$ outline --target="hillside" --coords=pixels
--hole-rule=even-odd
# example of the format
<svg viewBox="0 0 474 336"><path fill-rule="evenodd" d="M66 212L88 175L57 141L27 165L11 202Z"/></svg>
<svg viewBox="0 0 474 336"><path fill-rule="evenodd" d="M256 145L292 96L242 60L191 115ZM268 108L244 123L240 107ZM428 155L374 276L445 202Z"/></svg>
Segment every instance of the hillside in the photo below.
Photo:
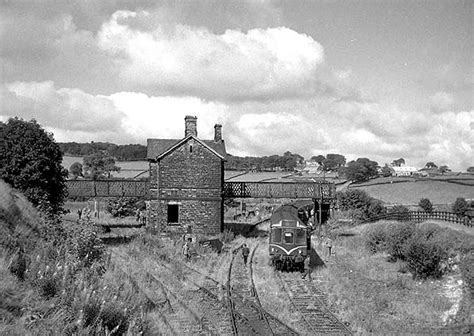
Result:
<svg viewBox="0 0 474 336"><path fill-rule="evenodd" d="M383 178L371 180L369 183L359 184L351 184L349 188L365 190L371 196L388 204L416 205L422 197L430 199L433 204L437 205L452 204L459 196L468 199L474 199L474 175L468 175L461 178L440 178L432 179L428 178L419 180L407 178Z"/></svg>

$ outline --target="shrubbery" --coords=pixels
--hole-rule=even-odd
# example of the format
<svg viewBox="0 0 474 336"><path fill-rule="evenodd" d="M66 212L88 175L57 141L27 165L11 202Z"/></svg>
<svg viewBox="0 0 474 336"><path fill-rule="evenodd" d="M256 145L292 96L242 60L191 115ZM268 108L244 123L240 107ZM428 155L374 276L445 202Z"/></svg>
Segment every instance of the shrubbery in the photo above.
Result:
<svg viewBox="0 0 474 336"><path fill-rule="evenodd" d="M415 224L407 222L401 223L393 222L395 223L391 223L385 227L385 232L386 236L385 241L385 245L387 253L389 253L393 261L398 260L405 260L405 251L406 245L408 241L413 235L415 231Z"/></svg>
<svg viewBox="0 0 474 336"><path fill-rule="evenodd" d="M459 253L473 248L474 243L469 241L473 240L458 232L431 224L418 227L411 223L387 222L380 222L369 226L364 233L364 239L366 248L373 253L382 252L388 253L390 261L400 260L405 261L407 269L412 273L415 278L424 279L430 277L436 278L441 276L445 272L449 270L451 266L448 261Z"/></svg>
<svg viewBox="0 0 474 336"><path fill-rule="evenodd" d="M336 196L339 208L343 211L347 211L352 213L352 217L357 220L363 220L375 216L386 213L386 209L381 201L375 199L369 196L365 191L356 189L350 189L344 192L340 192L336 193Z"/></svg>
<svg viewBox="0 0 474 336"><path fill-rule="evenodd" d="M433 205L430 200L426 198L421 198L418 204L420 208L424 211L428 212L432 212L433 208Z"/></svg>
<svg viewBox="0 0 474 336"><path fill-rule="evenodd" d="M452 207L452 211L458 215L460 217L464 216L469 209L469 205L467 201L463 198L457 198L455 202Z"/></svg>
<svg viewBox="0 0 474 336"><path fill-rule="evenodd" d="M415 235L406 246L405 256L408 268L412 273L414 277L424 279L430 277L439 278L442 274L442 263L447 257L447 252L440 246L428 239L419 239Z"/></svg>
<svg viewBox="0 0 474 336"><path fill-rule="evenodd" d="M137 209L144 209L145 205L144 201L137 198L114 198L107 202L106 210L114 217L121 217L134 216Z"/></svg>
<svg viewBox="0 0 474 336"><path fill-rule="evenodd" d="M364 234L365 245L368 250L373 253L381 252L386 250L387 233L384 223L378 223L369 226L365 231Z"/></svg>

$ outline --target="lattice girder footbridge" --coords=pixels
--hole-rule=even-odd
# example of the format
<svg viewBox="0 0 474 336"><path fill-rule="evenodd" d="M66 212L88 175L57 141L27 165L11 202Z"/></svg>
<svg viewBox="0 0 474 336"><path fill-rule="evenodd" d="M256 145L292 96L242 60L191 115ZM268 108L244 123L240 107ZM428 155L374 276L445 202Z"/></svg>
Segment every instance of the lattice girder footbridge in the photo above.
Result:
<svg viewBox="0 0 474 336"><path fill-rule="evenodd" d="M296 199L300 198L307 199L334 199L336 191L335 184L331 182L286 182L282 183L278 182L224 182L222 196L225 198L287 198ZM68 180L66 183L70 197L139 197L149 199L153 198L153 194L150 190L150 182L145 180L117 179L115 180Z"/></svg>

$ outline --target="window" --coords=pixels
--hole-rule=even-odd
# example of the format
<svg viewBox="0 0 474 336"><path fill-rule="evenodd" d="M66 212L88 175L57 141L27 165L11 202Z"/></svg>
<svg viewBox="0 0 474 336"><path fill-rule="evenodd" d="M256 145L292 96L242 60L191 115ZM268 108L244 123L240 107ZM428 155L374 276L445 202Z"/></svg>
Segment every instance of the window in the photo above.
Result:
<svg viewBox="0 0 474 336"><path fill-rule="evenodd" d="M167 222L170 224L177 224L179 221L179 215L178 217L179 211L179 205L177 204L168 204L168 210L167 215L168 213Z"/></svg>
<svg viewBox="0 0 474 336"><path fill-rule="evenodd" d="M193 146L194 145L190 144L189 149L190 153L194 152L193 151Z"/></svg>
<svg viewBox="0 0 474 336"><path fill-rule="evenodd" d="M297 229L296 232L296 244L300 245L301 244L305 244L306 242L305 237L306 239L305 231L302 229Z"/></svg>
<svg viewBox="0 0 474 336"><path fill-rule="evenodd" d="M285 232L284 235L284 243L287 244L293 244L293 233L291 232Z"/></svg>
<svg viewBox="0 0 474 336"><path fill-rule="evenodd" d="M272 242L278 243L281 242L282 230L283 229L277 228L276 228L272 230Z"/></svg>

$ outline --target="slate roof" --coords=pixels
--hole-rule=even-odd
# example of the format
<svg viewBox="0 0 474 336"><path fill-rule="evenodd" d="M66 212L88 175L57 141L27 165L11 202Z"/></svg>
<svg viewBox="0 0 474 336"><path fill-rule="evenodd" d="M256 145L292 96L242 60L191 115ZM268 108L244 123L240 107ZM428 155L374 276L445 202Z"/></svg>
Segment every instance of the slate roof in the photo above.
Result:
<svg viewBox="0 0 474 336"><path fill-rule="evenodd" d="M187 138L182 139L147 139L147 159L154 160L161 155L177 144L181 142ZM203 140L192 137L196 140L202 143L214 151L221 156L225 161L227 155L224 141L214 142L214 140Z"/></svg>

